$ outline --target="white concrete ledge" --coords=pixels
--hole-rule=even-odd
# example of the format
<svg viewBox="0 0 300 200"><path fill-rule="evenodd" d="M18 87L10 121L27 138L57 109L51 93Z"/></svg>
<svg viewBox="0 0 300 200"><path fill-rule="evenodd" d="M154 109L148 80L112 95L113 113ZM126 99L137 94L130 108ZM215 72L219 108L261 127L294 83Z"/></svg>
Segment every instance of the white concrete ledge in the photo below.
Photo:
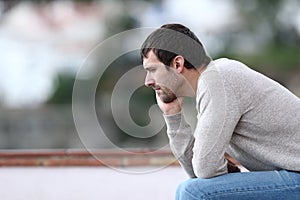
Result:
<svg viewBox="0 0 300 200"><path fill-rule="evenodd" d="M118 171L108 168L100 167L4 167L0 168L0 177L1 199L4 200L128 200L169 200L174 199L176 189L178 184L188 178L181 167L172 167L162 168L149 168L145 167L123 168L123 172ZM150 174L149 171L155 171ZM140 172L137 174L132 174L136 172Z"/></svg>

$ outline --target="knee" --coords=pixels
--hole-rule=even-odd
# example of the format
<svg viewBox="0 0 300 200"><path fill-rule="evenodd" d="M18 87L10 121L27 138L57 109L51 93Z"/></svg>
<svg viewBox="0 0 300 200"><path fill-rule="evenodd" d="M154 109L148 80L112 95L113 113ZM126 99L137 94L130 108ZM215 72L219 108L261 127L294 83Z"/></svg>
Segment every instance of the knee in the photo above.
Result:
<svg viewBox="0 0 300 200"><path fill-rule="evenodd" d="M190 179L182 183L177 187L176 194L176 200L198 200L205 199L205 194L201 188L201 184L199 185L195 179Z"/></svg>

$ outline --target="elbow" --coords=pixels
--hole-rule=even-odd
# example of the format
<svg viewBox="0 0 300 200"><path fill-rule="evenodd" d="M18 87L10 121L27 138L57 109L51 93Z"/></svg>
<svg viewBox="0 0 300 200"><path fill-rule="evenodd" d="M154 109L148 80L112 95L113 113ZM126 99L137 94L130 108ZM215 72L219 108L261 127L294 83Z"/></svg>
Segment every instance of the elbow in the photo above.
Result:
<svg viewBox="0 0 300 200"><path fill-rule="evenodd" d="M196 174L196 177L204 179L207 179L222 175L227 173L227 168L217 166L209 165L205 164L207 163L202 163L204 164L193 165L195 176Z"/></svg>
<svg viewBox="0 0 300 200"><path fill-rule="evenodd" d="M197 178L206 179L212 178L216 176L217 176L213 171L205 170L194 170L195 174Z"/></svg>

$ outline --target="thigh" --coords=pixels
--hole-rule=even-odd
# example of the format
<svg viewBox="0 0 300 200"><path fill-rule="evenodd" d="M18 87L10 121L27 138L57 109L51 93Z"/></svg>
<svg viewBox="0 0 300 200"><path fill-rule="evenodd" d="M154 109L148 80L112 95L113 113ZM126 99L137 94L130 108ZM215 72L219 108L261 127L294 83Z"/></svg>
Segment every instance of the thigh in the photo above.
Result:
<svg viewBox="0 0 300 200"><path fill-rule="evenodd" d="M195 200L210 199L215 200L220 199L224 200L228 199L233 200L239 200L241 199L246 200L250 199L263 200L273 200L280 199L289 200L300 199L300 173L292 172L283 170L279 171L254 172L234 173L228 174L208 179L202 179L198 178L190 179L180 185L177 190L176 197L177 200Z"/></svg>

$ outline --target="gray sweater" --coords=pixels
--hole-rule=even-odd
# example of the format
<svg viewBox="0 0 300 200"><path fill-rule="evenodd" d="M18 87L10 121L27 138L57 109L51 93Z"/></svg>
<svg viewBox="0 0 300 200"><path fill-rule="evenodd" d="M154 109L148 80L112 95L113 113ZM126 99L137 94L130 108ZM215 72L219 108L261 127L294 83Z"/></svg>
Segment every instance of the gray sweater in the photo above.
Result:
<svg viewBox="0 0 300 200"><path fill-rule="evenodd" d="M237 61L222 58L211 62L199 78L196 98L197 120L197 124L194 132L191 127L185 120L182 112L177 114L164 116L167 126L167 131L172 151L190 177L209 178L227 173L227 161L223 154L227 152L244 166L251 171L268 170L277 170L282 169L300 171L300 99L278 83L263 75L249 68L245 65Z"/></svg>

